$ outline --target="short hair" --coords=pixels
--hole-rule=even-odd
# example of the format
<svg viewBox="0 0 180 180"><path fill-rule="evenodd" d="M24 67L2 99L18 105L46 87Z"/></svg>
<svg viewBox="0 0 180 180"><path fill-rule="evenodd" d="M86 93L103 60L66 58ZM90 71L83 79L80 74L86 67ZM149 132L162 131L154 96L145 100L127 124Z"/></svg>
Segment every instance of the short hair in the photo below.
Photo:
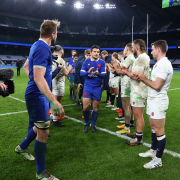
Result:
<svg viewBox="0 0 180 180"><path fill-rule="evenodd" d="M50 37L52 33L57 31L57 29L60 25L60 21L56 20L44 20L42 24L41 23L40 32L40 36L46 38Z"/></svg>
<svg viewBox="0 0 180 180"><path fill-rule="evenodd" d="M72 58L79 57L78 54L76 54L72 56L74 57Z"/></svg>
<svg viewBox="0 0 180 180"><path fill-rule="evenodd" d="M105 50L104 49L101 53L102 56L102 54L105 55L107 54L108 56L108 52Z"/></svg>
<svg viewBox="0 0 180 180"><path fill-rule="evenodd" d="M93 49L99 49L100 51L100 47L98 45L94 45L91 47L91 51L92 53Z"/></svg>
<svg viewBox="0 0 180 180"><path fill-rule="evenodd" d="M54 52L59 52L63 50L64 50L62 46L60 45L56 45L56 49L55 47Z"/></svg>
<svg viewBox="0 0 180 180"><path fill-rule="evenodd" d="M119 53L115 52L111 55L114 57L117 59L118 59L118 54Z"/></svg>
<svg viewBox="0 0 180 180"><path fill-rule="evenodd" d="M77 51L76 50L72 50L71 53L73 52L73 51L77 53Z"/></svg>
<svg viewBox="0 0 180 180"><path fill-rule="evenodd" d="M123 51L119 51L121 52L118 52L118 55L124 56Z"/></svg>
<svg viewBox="0 0 180 180"><path fill-rule="evenodd" d="M163 54L164 53L165 54L168 50L168 46L167 41L163 40L159 40L154 42L150 45L153 46L153 44L155 48L160 48Z"/></svg>
<svg viewBox="0 0 180 180"><path fill-rule="evenodd" d="M144 40L140 39L137 39L133 41L134 44L139 46L140 48L140 50L142 53L147 52L146 49L146 44Z"/></svg>
<svg viewBox="0 0 180 180"><path fill-rule="evenodd" d="M128 43L126 46L131 52L133 52L132 47L132 43Z"/></svg>
<svg viewBox="0 0 180 180"><path fill-rule="evenodd" d="M85 56L86 54L90 54L91 52L91 50L87 49L84 51Z"/></svg>

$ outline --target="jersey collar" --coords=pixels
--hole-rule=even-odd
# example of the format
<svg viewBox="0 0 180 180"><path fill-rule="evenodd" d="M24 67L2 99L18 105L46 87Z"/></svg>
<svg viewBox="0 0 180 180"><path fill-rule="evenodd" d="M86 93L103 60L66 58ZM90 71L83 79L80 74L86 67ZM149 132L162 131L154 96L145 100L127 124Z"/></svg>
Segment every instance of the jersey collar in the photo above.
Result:
<svg viewBox="0 0 180 180"><path fill-rule="evenodd" d="M40 38L38 39L44 42L48 45L47 42Z"/></svg>

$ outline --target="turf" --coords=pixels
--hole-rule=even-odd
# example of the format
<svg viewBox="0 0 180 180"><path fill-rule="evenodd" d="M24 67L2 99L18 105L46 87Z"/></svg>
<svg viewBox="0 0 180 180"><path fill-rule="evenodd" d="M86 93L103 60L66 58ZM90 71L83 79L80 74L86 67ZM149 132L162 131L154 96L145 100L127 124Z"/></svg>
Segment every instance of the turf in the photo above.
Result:
<svg viewBox="0 0 180 180"><path fill-rule="evenodd" d="M54 175L63 180L117 180L122 179L133 180L166 179L171 180L180 179L179 170L180 158L174 157L168 154L164 153L163 158L163 166L164 167L152 170L147 170L143 168L143 165L151 160L150 158L142 158L138 156L138 153L148 150L147 146L130 147L125 144L126 140L121 138L99 130L94 135L90 130L87 134L83 134L83 124L75 122L69 119L66 119L61 122L66 126L62 128L51 126L50 131L51 136L48 140L47 146L48 148L46 158L46 169ZM19 114L0 116L0 168L1 170L0 179L12 180L21 180L19 179L30 180L35 179L36 167L36 163L28 161L14 152L15 147L23 140L27 133L28 119L28 113L21 113ZM167 142L166 149L179 153L180 153L180 140L178 135L180 126L179 101L179 95L180 89L168 92L170 103L169 108L167 112L166 129ZM101 103L99 109L99 114L96 126L115 132L117 130L116 126L120 123L114 119L117 114L104 106L106 105ZM4 98L0 97L0 114L8 113L12 112L25 111L26 107L25 103L16 100L9 97ZM16 87L15 92L12 96L20 99L25 100L24 95L28 80L28 79L22 69L20 77L14 76L15 85ZM82 113L81 107L71 106L64 107L66 115L83 121L81 117ZM151 144L151 132L147 116L144 111L145 124L144 135L144 142ZM174 73L170 89L180 88L180 76L178 72ZM74 100L69 100L68 81L66 81L66 92L62 104L75 104ZM34 142L29 146L29 150L34 156ZM135 126L130 130L135 132ZM105 93L103 93L103 101L105 98Z"/></svg>

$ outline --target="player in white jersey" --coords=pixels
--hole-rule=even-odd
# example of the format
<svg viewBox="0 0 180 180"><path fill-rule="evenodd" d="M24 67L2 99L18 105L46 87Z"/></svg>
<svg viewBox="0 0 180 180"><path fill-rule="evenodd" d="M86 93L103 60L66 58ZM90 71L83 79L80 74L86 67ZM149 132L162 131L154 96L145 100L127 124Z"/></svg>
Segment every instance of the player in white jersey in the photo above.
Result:
<svg viewBox="0 0 180 180"><path fill-rule="evenodd" d="M113 70L110 66L110 64L108 64L108 70L110 71L109 84L110 91L111 95L110 99L110 103L105 106L108 107L114 107L114 104L115 96L117 100L118 98L119 90L119 86L120 76L117 76L111 72L113 72ZM117 63L121 64L120 63L118 60L118 53L115 52L112 54L112 58L111 65L113 65L113 63ZM114 110L120 109L118 108Z"/></svg>
<svg viewBox="0 0 180 180"><path fill-rule="evenodd" d="M56 52L56 49L53 53L53 55L59 56L57 60L53 60L52 71L52 72L57 68L58 64L59 64L63 65L61 69L61 70L52 81L52 92L55 96L55 97L59 103L61 103L64 95L65 89L65 76L68 76L69 73L72 68L72 67L70 64L67 68L65 65L65 61L61 58L64 56L64 50L60 45L60 47ZM63 124L59 123L59 121L57 116L53 116L53 118L52 122L54 126L56 126L60 127L64 126ZM64 117L60 117L58 118L64 119Z"/></svg>
<svg viewBox="0 0 180 180"><path fill-rule="evenodd" d="M126 75L121 75L121 96L122 100L123 108L125 112L125 124L124 124L120 126L116 126L121 129L123 130L121 130L116 132L116 133L123 134L123 133L130 134L130 127L131 113L130 96L131 89L130 88L130 77ZM126 57L125 61L124 59L121 65L127 67L130 72L132 71L132 67L135 60L135 58L133 54L132 48L132 44L130 43L126 45L124 50L124 54Z"/></svg>
<svg viewBox="0 0 180 180"><path fill-rule="evenodd" d="M120 69L120 68L115 71L120 71L131 78L130 82L131 84L131 89L130 100L133 111L136 121L136 133L132 134L128 134L128 136L134 138L129 141L126 141L127 144L132 146L141 145L143 142L143 136L144 122L143 113L148 94L148 87L142 82L137 80L135 76L134 77L133 72L138 71L139 71L145 74L148 79L149 75L149 65L150 59L148 55L146 53L146 45L143 39L138 39L133 41L132 47L134 55L138 56L137 57L133 64L132 68L132 72L131 72L124 66L122 66L123 70Z"/></svg>
<svg viewBox="0 0 180 180"><path fill-rule="evenodd" d="M152 53L153 58L157 60L157 62L154 66L151 75L151 80L148 79L143 73L137 72L134 73L136 77L149 87L148 91L147 110L147 115L148 115L152 133L152 140L151 149L148 151L144 153L140 153L139 156L144 157L149 157L154 158L153 160L148 163L144 165L144 168L149 169L151 169L162 166L162 162L161 158L165 147L166 139L164 127L165 127L166 110L168 109L169 101L167 94L171 81L173 74L173 69L170 61L167 59L166 54L168 47L167 42L164 40L159 40L151 44L152 46L152 50L151 55Z"/></svg>

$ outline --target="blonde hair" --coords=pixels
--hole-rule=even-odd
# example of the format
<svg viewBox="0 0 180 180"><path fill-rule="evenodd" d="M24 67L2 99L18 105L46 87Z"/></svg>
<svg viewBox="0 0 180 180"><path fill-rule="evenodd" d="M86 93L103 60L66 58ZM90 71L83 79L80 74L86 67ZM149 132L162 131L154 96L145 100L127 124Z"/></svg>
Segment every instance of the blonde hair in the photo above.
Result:
<svg viewBox="0 0 180 180"><path fill-rule="evenodd" d="M60 21L56 20L44 20L42 24L41 23L40 32L40 36L44 38L46 38L50 37L53 32L55 33L57 30L57 29L60 25Z"/></svg>

